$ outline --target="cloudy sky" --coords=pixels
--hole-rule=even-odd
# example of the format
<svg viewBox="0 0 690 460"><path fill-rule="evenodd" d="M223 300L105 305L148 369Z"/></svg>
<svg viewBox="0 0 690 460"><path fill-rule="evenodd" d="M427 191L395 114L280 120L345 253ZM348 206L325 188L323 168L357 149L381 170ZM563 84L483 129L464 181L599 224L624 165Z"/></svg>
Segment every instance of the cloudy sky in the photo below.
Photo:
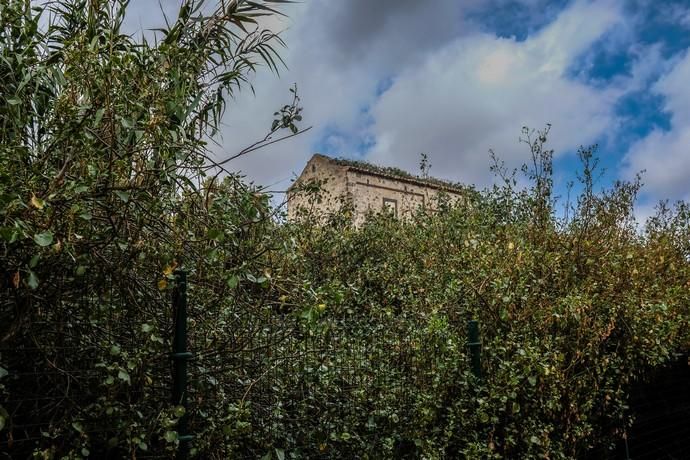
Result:
<svg viewBox="0 0 690 460"><path fill-rule="evenodd" d="M360 159L417 172L421 151L430 155L433 176L485 186L492 182L487 151L491 148L511 167L526 162L528 151L518 141L522 127L542 128L551 123L551 145L556 151L556 175L560 189L574 176L577 147L597 143L602 164L606 169L601 186L645 170L640 213L645 215L657 199L690 199L690 0L561 1L527 0L305 0L282 9L290 18L275 22L288 46L281 53L288 67L278 77L265 69L253 77L256 95L246 90L229 106L217 154L225 157L266 134L276 108L289 101L288 87L297 82L304 108L304 126L313 126L307 133L235 161L232 168L242 171L252 180L276 190L287 188L313 152ZM158 0L135 0L128 23L139 28L155 27L160 18ZM162 0L164 9L173 9L180 2Z"/></svg>

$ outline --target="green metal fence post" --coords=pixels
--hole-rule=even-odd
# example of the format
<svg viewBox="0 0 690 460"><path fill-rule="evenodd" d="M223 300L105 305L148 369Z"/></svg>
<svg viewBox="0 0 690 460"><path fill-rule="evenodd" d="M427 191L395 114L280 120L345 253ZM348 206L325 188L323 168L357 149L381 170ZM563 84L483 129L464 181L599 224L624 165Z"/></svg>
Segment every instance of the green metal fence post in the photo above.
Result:
<svg viewBox="0 0 690 460"><path fill-rule="evenodd" d="M481 364L481 347L478 323L476 320L468 320L468 346L470 354L471 364L473 374L479 379L482 379Z"/></svg>
<svg viewBox="0 0 690 460"><path fill-rule="evenodd" d="M187 283L186 272L178 269L175 273L175 287L173 293L174 333L172 359L174 364L173 377L173 404L184 407L185 413L178 419L177 430L179 443L178 448L177 458L181 460L187 459L189 454L189 444L193 436L187 433L187 361L193 357L192 353L187 351Z"/></svg>

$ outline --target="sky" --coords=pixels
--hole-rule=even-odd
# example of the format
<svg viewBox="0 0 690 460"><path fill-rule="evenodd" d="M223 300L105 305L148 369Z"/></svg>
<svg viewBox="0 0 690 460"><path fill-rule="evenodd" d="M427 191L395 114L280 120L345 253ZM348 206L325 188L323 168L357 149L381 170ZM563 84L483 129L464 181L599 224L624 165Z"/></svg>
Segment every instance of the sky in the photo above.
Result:
<svg viewBox="0 0 690 460"><path fill-rule="evenodd" d="M549 146L555 150L555 179L558 192L576 175L578 147L596 144L604 172L598 185L605 188L617 180L631 180L642 170L644 187L637 208L638 218L649 216L658 200L690 200L690 0L559 0L306 0L280 8L287 17L267 22L288 44L280 53L287 66L277 75L262 67L251 77L255 92L243 91L229 104L215 154L222 159L263 137L273 121L273 112L290 101L289 88L296 82L304 109L302 127L312 127L308 132L233 161L230 167L271 190L285 190L299 174L312 153L358 159L417 172L421 153L429 155L432 176L482 187L492 184L489 148L512 169L529 160L529 150L519 140L523 126L539 130L550 124ZM178 0L133 0L128 15L128 27L133 30L153 28L161 23L161 8L174 13Z"/></svg>

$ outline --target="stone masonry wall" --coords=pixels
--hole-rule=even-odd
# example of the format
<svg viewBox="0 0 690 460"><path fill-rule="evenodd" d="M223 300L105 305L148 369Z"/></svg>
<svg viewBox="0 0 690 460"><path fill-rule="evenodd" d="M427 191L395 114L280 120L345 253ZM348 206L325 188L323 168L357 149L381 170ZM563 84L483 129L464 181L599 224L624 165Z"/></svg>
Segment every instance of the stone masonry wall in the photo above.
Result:
<svg viewBox="0 0 690 460"><path fill-rule="evenodd" d="M352 169L347 172L348 191L353 200L355 225L358 226L362 224L367 214L371 212L376 213L386 210L393 213L400 218L408 218L417 211L420 207L432 212L437 209L439 194L439 189L399 178L387 177ZM449 191L445 193L450 202L454 203L461 198L460 194Z"/></svg>
<svg viewBox="0 0 690 460"><path fill-rule="evenodd" d="M292 191L288 192L288 220L298 219L300 211L323 213L337 211L345 200L350 200L354 210L354 224L359 227L365 220L367 213L378 213L386 210L403 219L407 218L417 211L420 207L432 212L437 209L439 196L442 192L452 204L463 198L460 193L449 190L441 192L437 187L423 184L420 180L414 180L378 174L341 164L321 155L314 155L305 167L295 186L317 180L321 183L321 193L315 197L302 192L298 193Z"/></svg>
<svg viewBox="0 0 690 460"><path fill-rule="evenodd" d="M340 208L342 197L346 196L347 190L347 168L336 164L323 157L315 155L307 164L294 185L298 186L313 181L318 181L322 184L320 193L315 197L303 192L298 193L288 192L288 220L297 219L300 212L305 211L310 212L317 211L333 211Z"/></svg>

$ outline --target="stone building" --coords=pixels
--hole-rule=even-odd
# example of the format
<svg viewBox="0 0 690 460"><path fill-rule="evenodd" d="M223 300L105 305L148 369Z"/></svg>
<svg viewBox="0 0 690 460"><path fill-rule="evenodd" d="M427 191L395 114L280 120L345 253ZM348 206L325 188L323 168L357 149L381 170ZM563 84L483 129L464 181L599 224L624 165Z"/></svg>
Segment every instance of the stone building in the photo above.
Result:
<svg viewBox="0 0 690 460"><path fill-rule="evenodd" d="M315 153L308 162L300 175L288 190L288 220L298 219L301 212L314 212L318 214L325 214L339 209L346 204L352 207L354 224L360 226L367 214L388 211L398 217L405 218L421 208L432 212L436 211L440 203L444 201L454 204L466 194L468 189L459 185L431 178L419 178L397 168L381 167L358 161L336 159Z"/></svg>

